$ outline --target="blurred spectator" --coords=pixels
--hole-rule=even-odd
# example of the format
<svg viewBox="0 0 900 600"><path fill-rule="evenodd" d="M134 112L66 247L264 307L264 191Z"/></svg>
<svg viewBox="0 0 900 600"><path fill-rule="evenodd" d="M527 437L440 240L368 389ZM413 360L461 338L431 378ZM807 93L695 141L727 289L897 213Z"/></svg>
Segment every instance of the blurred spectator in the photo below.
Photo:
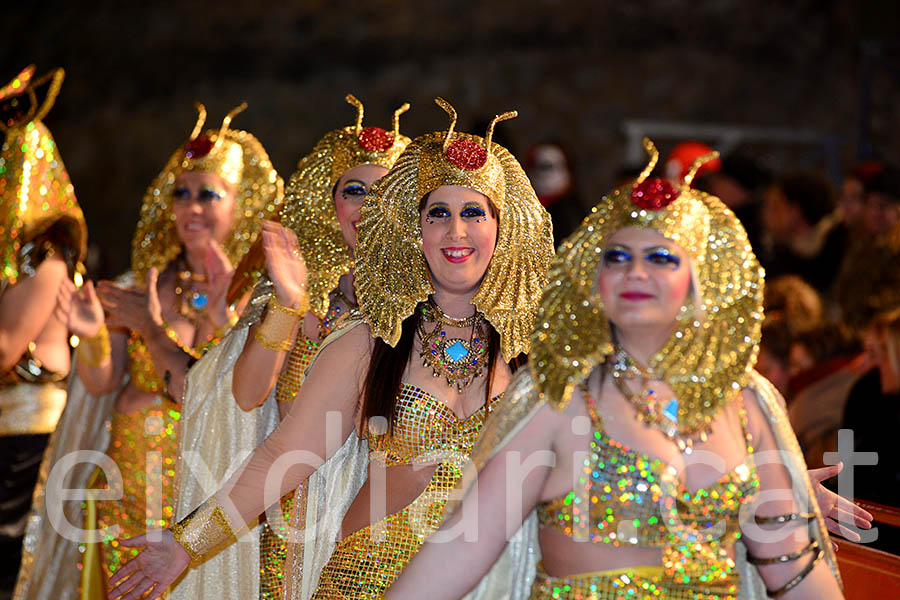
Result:
<svg viewBox="0 0 900 600"><path fill-rule="evenodd" d="M771 175L753 159L743 155L730 155L723 159L721 169L699 176L694 183L694 187L718 197L734 212L743 225L753 248L758 249L761 238L760 207L760 197L765 188L771 183Z"/></svg>
<svg viewBox="0 0 900 600"><path fill-rule="evenodd" d="M820 326L823 316L822 300L818 292L800 277L795 275L784 275L767 281L764 292L764 311L766 323L778 323L787 329L790 336L793 337Z"/></svg>
<svg viewBox="0 0 900 600"><path fill-rule="evenodd" d="M895 227L900 223L900 171L892 167L885 167L882 171L869 179L865 184L865 211L864 222L867 233L871 235L883 235Z"/></svg>
<svg viewBox="0 0 900 600"><path fill-rule="evenodd" d="M858 452L878 452L878 464L871 466L858 466L854 472L854 495L859 498L893 506L900 506L900 462L896 457L897 435L900 430L900 309L876 315L865 331L864 344L876 367L858 380L850 391L843 417L843 428L852 429L854 437L854 450ZM881 536L874 546L896 553L900 548L897 537Z"/></svg>
<svg viewBox="0 0 900 600"><path fill-rule="evenodd" d="M577 196L574 178L575 168L571 156L560 143L546 142L532 146L525 154L524 167L529 178L541 203L551 215L555 244L558 245L578 227L587 212L582 206Z"/></svg>
<svg viewBox="0 0 900 600"><path fill-rule="evenodd" d="M812 172L789 174L780 177L765 192L761 215L764 237L758 252L760 260L770 277L786 274L799 274L822 293L829 290L843 257L848 236L846 228L835 211L835 197L831 186L822 174Z"/></svg>
<svg viewBox="0 0 900 600"><path fill-rule="evenodd" d="M863 328L876 313L889 311L900 306L900 170L887 166L882 171L865 182L865 215L863 221L864 233L849 250L841 265L834 286L833 295L840 307L843 321L856 328Z"/></svg>
<svg viewBox="0 0 900 600"><path fill-rule="evenodd" d="M841 425L848 396L851 388L872 365L857 339L841 324L825 324L799 334L791 345L789 359L791 377L788 386L790 400L789 407L789 417L810 468L823 466L823 452L836 451L837 432Z"/></svg>
<svg viewBox="0 0 900 600"><path fill-rule="evenodd" d="M856 166L845 176L838 205L841 216L850 233L852 241L858 240L865 230L866 200L866 185L876 176L884 171L884 164L874 161L867 161Z"/></svg>
<svg viewBox="0 0 900 600"><path fill-rule="evenodd" d="M789 369L789 358L791 342L791 336L787 328L780 322L766 322L762 326L761 338L756 366L756 370L772 383L783 395L787 394L790 374Z"/></svg>

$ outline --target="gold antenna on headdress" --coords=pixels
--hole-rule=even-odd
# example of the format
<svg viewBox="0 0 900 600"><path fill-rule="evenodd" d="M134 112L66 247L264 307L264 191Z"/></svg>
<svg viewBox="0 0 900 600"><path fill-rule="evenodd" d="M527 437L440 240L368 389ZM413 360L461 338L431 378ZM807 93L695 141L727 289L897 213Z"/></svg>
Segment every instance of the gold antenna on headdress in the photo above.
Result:
<svg viewBox="0 0 900 600"><path fill-rule="evenodd" d="M443 145L444 152L446 150L453 133L457 119L457 114L452 105L441 97L437 97L435 100L436 104L440 107L450 116L451 120Z"/></svg>
<svg viewBox="0 0 900 600"><path fill-rule="evenodd" d="M32 117L32 120L40 120L44 118L52 107L58 95L60 88L65 77L65 72L63 68L58 68L34 82L29 89L29 93L32 103L32 108L35 112ZM48 78L52 80L43 103L39 108L35 108L36 102L36 96L33 90L47 81Z"/></svg>
<svg viewBox="0 0 900 600"><path fill-rule="evenodd" d="M198 112L197 120L190 136L188 140L193 140L197 138L201 132L207 117L207 112L205 106L199 102L195 102L195 106Z"/></svg>
<svg viewBox="0 0 900 600"><path fill-rule="evenodd" d="M489 125L487 130L486 137L485 150L490 154L492 139L496 123L518 117L517 111L509 111L498 115L496 115Z"/></svg>
<svg viewBox="0 0 900 600"><path fill-rule="evenodd" d="M719 151L713 151L699 157L693 161L683 180L683 185L689 188L698 171L703 164L719 157Z"/></svg>
<svg viewBox="0 0 900 600"><path fill-rule="evenodd" d="M399 119L402 114L409 110L411 104L407 103L403 103L394 113L393 118L393 134L395 138L399 135Z"/></svg>
<svg viewBox="0 0 900 600"><path fill-rule="evenodd" d="M357 118L355 126L355 132L358 136L361 131L364 113L364 107L361 101L358 100L355 96L351 94L347 94L345 98L346 101L357 108Z"/></svg>
<svg viewBox="0 0 900 600"><path fill-rule="evenodd" d="M641 183L651 174L657 163L659 158L659 153L653 142L647 137L643 137L642 144L650 159L646 167L641 172L636 179L636 183Z"/></svg>
<svg viewBox="0 0 900 600"><path fill-rule="evenodd" d="M214 146L214 150L217 150L223 143L231 122L236 115L244 111L248 106L246 102L242 102L241 104L231 110L224 118Z"/></svg>

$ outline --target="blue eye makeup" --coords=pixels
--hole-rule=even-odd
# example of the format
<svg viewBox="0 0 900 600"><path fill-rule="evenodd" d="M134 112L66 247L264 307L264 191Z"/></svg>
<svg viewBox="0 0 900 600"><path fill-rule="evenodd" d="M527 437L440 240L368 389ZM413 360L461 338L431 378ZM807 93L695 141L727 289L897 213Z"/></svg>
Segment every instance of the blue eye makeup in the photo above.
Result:
<svg viewBox="0 0 900 600"><path fill-rule="evenodd" d="M465 218L474 218L478 222L484 222L487 217L487 213L481 205L475 203L471 203L464 206L460 214Z"/></svg>
<svg viewBox="0 0 900 600"><path fill-rule="evenodd" d="M655 248L648 252L645 258L649 262L656 265L671 267L673 271L681 265L681 258L665 248Z"/></svg>
<svg viewBox="0 0 900 600"><path fill-rule="evenodd" d="M342 190L342 193L345 198L362 199L367 193L367 188L363 183L355 180L346 182Z"/></svg>
<svg viewBox="0 0 900 600"><path fill-rule="evenodd" d="M203 187L200 191L198 197L201 202L207 202L216 200L220 200L224 194L220 191L210 187Z"/></svg>
<svg viewBox="0 0 900 600"><path fill-rule="evenodd" d="M632 255L623 248L613 246L615 247L611 248L604 252L603 257L603 261L605 265L611 265L624 264L632 259Z"/></svg>
<svg viewBox="0 0 900 600"><path fill-rule="evenodd" d="M435 204L430 207L427 212L425 217L432 219L445 218L450 216L450 212L446 205L440 204Z"/></svg>
<svg viewBox="0 0 900 600"><path fill-rule="evenodd" d="M212 202L223 198L224 192L208 186L204 186L199 190L196 200L202 203ZM172 191L172 198L177 201L190 202L194 197L190 189L186 186L179 186Z"/></svg>

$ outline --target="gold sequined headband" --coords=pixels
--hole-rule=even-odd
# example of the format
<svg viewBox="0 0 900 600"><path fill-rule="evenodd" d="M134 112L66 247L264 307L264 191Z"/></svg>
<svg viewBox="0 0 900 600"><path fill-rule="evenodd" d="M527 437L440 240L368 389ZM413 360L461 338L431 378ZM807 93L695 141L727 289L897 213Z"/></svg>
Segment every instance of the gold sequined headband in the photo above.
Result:
<svg viewBox="0 0 900 600"><path fill-rule="evenodd" d="M283 180L276 172L262 144L249 132L229 129L232 118L245 108L246 104L238 106L226 116L219 130L211 130L201 133L207 112L201 103L196 105L200 115L187 143L175 151L145 193L135 234L132 243L132 266L136 281L143 282L150 268L164 269L181 251L181 243L176 232L171 196L177 175L186 171L202 171L215 173L236 187L234 227L222 246L231 263L236 265L247 252L259 234L262 220L276 214L281 205L283 196Z"/></svg>
<svg viewBox="0 0 900 600"><path fill-rule="evenodd" d="M77 261L84 260L87 244L87 228L71 182L51 133L41 120L53 106L65 76L63 69L56 69L41 77L34 78L35 66L31 65L0 90L0 128L6 133L0 156L0 279L6 284L14 284L20 276L20 253L26 244L53 226L62 226L77 256Z"/></svg>
<svg viewBox="0 0 900 600"><path fill-rule="evenodd" d="M364 111L363 104L349 93L346 97L347 102L358 109L356 124L330 131L318 142L311 153L301 159L289 181L281 214L281 223L296 233L300 251L305 260L308 272L308 288L312 313L323 319L329 308L329 294L335 289L341 276L349 271L353 265L353 253L344 240L335 210L333 188L343 174L355 167L367 164L378 165L390 169L411 140L399 132L399 116L408 110L409 104L405 103L394 112L392 132L373 126L362 128Z"/></svg>
<svg viewBox="0 0 900 600"><path fill-rule="evenodd" d="M688 435L707 428L723 404L731 400L746 383L756 359L762 315L763 272L749 244L745 230L733 213L718 198L689 188L697 169L709 156L698 158L679 186L649 176L658 159L658 151L649 139L643 141L651 160L634 184L623 186L601 199L577 230L561 246L550 270L550 281L541 300L529 363L536 386L559 411L567 405L574 387L584 380L595 366L605 361L613 352L611 329L599 294L594 294L594 285L605 245L612 234L625 227L652 228L684 248L694 264L698 288L681 311L676 332L648 366L672 388L678 400L679 433Z"/></svg>
<svg viewBox="0 0 900 600"><path fill-rule="evenodd" d="M435 101L451 116L449 130L420 136L411 142L389 173L375 184L365 199L359 227L358 249L355 276L359 305L374 334L394 346L399 339L402 321L412 314L418 302L424 301L433 290L426 261L420 245L421 235L418 204L422 197L440 186L459 185L475 190L489 197L499 212L498 240L487 273L472 301L499 333L504 361L528 351L535 311L553 253L552 231L549 215L540 204L530 183L517 160L508 151L491 140L494 125L501 120L513 117L515 113L500 114L490 124L486 139L454 131L456 113L447 102L440 98Z"/></svg>

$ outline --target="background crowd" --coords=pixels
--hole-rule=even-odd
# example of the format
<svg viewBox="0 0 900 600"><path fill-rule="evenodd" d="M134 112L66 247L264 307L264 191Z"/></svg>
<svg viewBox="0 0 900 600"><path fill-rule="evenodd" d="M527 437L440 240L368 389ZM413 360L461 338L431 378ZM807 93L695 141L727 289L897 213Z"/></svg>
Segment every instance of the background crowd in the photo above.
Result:
<svg viewBox="0 0 900 600"><path fill-rule="evenodd" d="M63 154L89 227L88 277L110 278L125 270L142 189L194 117L189 104L200 99L218 114L246 99L250 106L240 123L263 140L279 174L289 174L301 149L308 147L324 127L344 123L343 93L353 91L378 115L408 98L413 106L403 125L414 136L442 125L426 107L434 95L447 96L470 121L460 128L482 131L491 109L517 108L520 116L496 135L522 161L539 197L552 216L557 244L574 229L601 193L640 170L619 151L634 133L652 135L667 158L666 172L678 179L696 157L713 148L723 157L700 172L693 186L720 197L739 217L766 272L765 320L757 368L782 392L809 467L826 465L825 453L837 451L839 429L852 429L855 450L879 453L879 464L854 470L855 497L887 505L900 505L900 469L895 442L900 426L900 135L900 74L898 70L900 18L889 2L799 2L773 9L735 1L690 4L654 0L640 4L582 1L521 3L513 1L424 3L379 1L362 3L313 1L275 8L249 2L163 7L36 3L19 5L0 25L1 82L7 82L27 64L67 69L67 82L48 121ZM897 553L899 537L884 527L880 547Z"/></svg>

